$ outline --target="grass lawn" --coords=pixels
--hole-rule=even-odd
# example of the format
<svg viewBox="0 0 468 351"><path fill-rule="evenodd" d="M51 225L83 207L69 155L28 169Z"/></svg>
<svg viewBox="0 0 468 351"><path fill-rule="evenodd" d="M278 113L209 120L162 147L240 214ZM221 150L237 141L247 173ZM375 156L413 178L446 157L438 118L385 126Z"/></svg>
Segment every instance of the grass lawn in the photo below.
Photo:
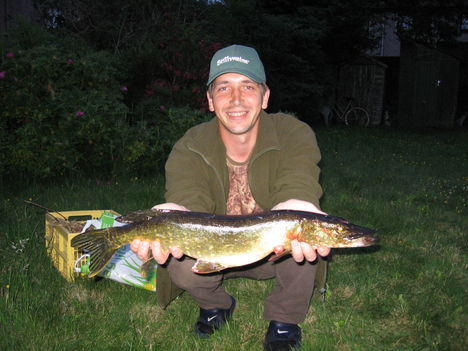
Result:
<svg viewBox="0 0 468 351"><path fill-rule="evenodd" d="M334 250L331 258L326 302L313 298L307 318L303 324L303 350L468 350L467 279L468 131L401 131L390 129L352 129L337 127L316 129L322 153L322 182L325 192L321 207L328 213L346 218L355 223L377 229L382 244L376 248ZM260 350L267 324L262 318L262 302L272 286L272 281L262 282L239 279L225 282L226 289L238 299L238 307L229 325L207 340L200 340L191 332L199 309L185 293L164 311L157 307L154 293L108 280L95 281L83 279L70 283L63 279L50 262L44 244L44 212L21 201L30 200L55 210L113 209L121 213L146 208L163 201L164 178L156 174L153 179L100 180L76 179L44 185L33 183L26 185L0 183L0 350Z"/></svg>

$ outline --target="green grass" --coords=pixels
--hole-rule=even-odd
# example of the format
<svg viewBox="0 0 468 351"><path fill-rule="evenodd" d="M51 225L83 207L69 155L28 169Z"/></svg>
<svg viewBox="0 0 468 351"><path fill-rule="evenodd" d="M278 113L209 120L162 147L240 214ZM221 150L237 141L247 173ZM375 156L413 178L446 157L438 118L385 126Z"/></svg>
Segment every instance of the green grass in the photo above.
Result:
<svg viewBox="0 0 468 351"><path fill-rule="evenodd" d="M322 151L322 182L325 192L321 207L330 213L377 229L382 243L378 248L334 250L331 262L326 303L313 299L306 321L302 325L304 337L302 350L464 350L468 348L467 331L467 257L468 133L464 131L405 131L374 129L323 128L316 131ZM44 244L44 214L38 209L22 202L29 199L52 209L71 210L111 208L121 213L149 207L163 200L163 179L157 175L152 179L134 179L114 181L72 180L43 185L32 182L27 185L1 183L0 196L0 350L260 350L267 323L262 320L262 302L272 285L272 281L262 282L238 279L225 282L226 289L238 299L238 307L230 324L206 341L193 336L192 326L198 312L196 305L186 294L174 301L165 312L156 306L154 293L107 280L91 281L80 279L73 283L66 282L50 263Z"/></svg>

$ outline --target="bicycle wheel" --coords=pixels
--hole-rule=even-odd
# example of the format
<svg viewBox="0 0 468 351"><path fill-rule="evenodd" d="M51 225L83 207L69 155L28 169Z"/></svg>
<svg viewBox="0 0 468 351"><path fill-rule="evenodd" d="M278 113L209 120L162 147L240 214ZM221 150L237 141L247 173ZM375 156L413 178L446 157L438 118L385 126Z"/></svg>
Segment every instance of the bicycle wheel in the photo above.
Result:
<svg viewBox="0 0 468 351"><path fill-rule="evenodd" d="M369 115L366 109L359 107L354 107L347 111L344 118L345 122L345 124L349 126L353 125L357 125L366 127L369 125L370 121Z"/></svg>

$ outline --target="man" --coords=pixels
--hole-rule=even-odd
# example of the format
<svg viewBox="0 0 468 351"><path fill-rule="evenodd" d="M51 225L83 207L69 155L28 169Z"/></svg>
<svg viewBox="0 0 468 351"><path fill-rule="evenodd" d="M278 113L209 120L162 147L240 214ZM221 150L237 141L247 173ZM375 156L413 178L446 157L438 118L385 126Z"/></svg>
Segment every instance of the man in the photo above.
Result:
<svg viewBox="0 0 468 351"><path fill-rule="evenodd" d="M153 207L159 209L188 210L224 214L253 214L268 210L289 209L322 213L319 208L319 201L322 191L318 182L320 154L314 134L308 126L293 117L282 114L269 115L263 110L267 108L270 94L262 62L254 49L237 44L220 50L212 57L207 94L209 109L217 116L213 120L190 129L175 145L166 164L166 203ZM302 329L297 325L305 319L313 291L318 255L327 256L331 249L323 247L316 248L304 243L292 242L292 255L273 261L263 260L254 264L209 275L200 275L190 271L194 261L175 246L166 251L161 248L159 242L148 243L135 240L130 247L142 258L147 258L150 248L155 259L161 265L166 263L171 280L180 288L188 292L200 306L200 314L195 326L195 332L202 337L208 337L232 316L237 301L222 288L223 279L238 277L248 277L254 279L266 279L275 278L275 286L264 305L264 318L270 322L264 341L265 350L287 350L300 347ZM281 252L284 248L276 247L275 252ZM168 261L169 253L174 257ZM158 277L158 290L161 281Z"/></svg>

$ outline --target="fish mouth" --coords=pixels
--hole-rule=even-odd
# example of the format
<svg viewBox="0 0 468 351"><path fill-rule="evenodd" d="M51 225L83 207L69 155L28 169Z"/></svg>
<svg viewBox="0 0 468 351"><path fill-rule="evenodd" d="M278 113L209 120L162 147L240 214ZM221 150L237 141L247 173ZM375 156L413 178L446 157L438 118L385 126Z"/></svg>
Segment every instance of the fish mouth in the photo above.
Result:
<svg viewBox="0 0 468 351"><path fill-rule="evenodd" d="M380 240L378 237L374 236L368 236L361 233L357 234L354 234L347 236L345 240L350 244L347 245L351 245L348 247L362 247L376 245Z"/></svg>
<svg viewBox="0 0 468 351"><path fill-rule="evenodd" d="M374 245L376 244L381 240L377 237L373 236L369 237L367 236L363 238L362 238L364 243L368 245Z"/></svg>
<svg viewBox="0 0 468 351"><path fill-rule="evenodd" d="M370 246L375 245L381 240L375 236L376 230L366 227L362 227L353 225L350 229L351 233L346 236L346 240L352 243L354 242L356 246Z"/></svg>

